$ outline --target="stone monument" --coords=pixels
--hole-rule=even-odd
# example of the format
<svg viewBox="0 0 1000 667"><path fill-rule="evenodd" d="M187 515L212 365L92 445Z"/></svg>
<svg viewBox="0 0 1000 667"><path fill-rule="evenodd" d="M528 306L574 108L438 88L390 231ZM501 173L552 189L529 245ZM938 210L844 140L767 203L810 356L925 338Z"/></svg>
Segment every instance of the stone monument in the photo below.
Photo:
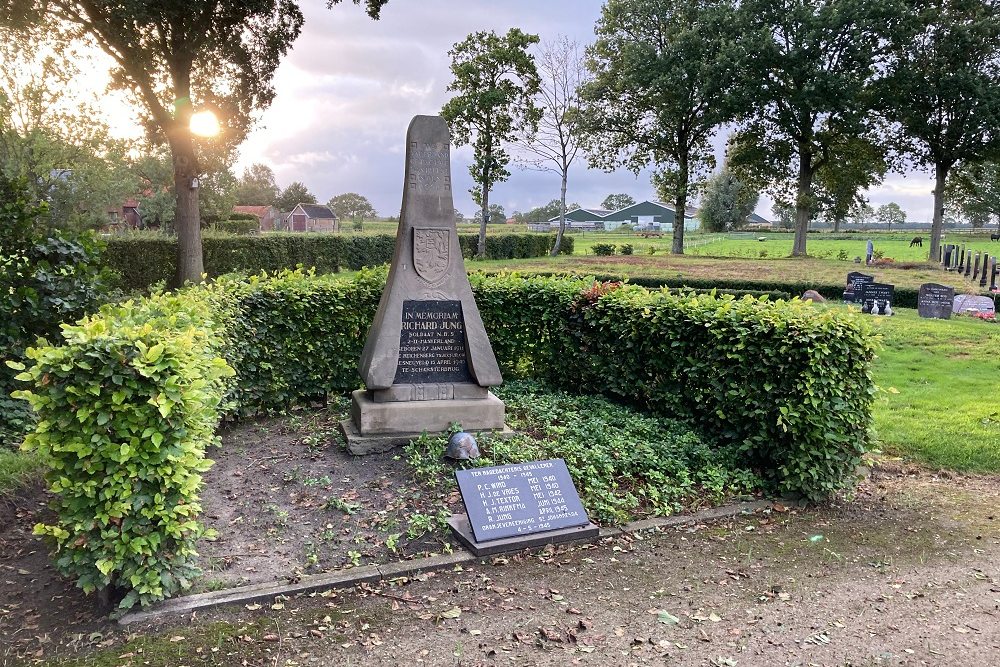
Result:
<svg viewBox="0 0 1000 667"><path fill-rule="evenodd" d="M407 131L405 174L401 212L394 254L385 287L359 363L359 373L367 388L353 392L351 418L341 423L351 453L359 454L384 451L418 437L422 432L443 433L456 421L467 431L504 430L505 406L489 389L503 381L476 304L465 268L455 224L450 174L450 137L446 122L439 116L415 116Z"/></svg>

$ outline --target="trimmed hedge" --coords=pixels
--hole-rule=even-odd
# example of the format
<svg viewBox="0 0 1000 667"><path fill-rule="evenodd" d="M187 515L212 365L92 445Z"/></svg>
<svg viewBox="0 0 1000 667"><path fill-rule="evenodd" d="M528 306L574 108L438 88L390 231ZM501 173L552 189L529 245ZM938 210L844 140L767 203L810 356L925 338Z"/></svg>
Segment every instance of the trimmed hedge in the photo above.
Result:
<svg viewBox="0 0 1000 667"><path fill-rule="evenodd" d="M57 565L86 589L112 587L131 589L123 604L153 601L186 586L194 540L203 532L195 517L204 452L218 418L289 409L294 404L358 388L357 362L385 280L385 270L363 271L353 280L295 272L244 279L230 276L211 283L110 308L66 331L64 345L30 350L34 366L18 376L31 386L22 394L39 414L39 426L25 444L50 459L48 482L59 498L59 519L41 531L54 536L61 550ZM637 286L580 279L474 274L471 279L482 318L506 376L530 375L571 391L582 387L691 424L709 440L736 451L778 489L820 499L850 481L868 443L873 384L868 371L875 352L865 317L815 308L803 302L649 291Z"/></svg>
<svg viewBox="0 0 1000 667"><path fill-rule="evenodd" d="M210 278L230 273L257 274L263 271L273 273L298 267L314 268L318 274L335 273L343 269L355 270L390 263L395 245L395 235L361 235L284 233L243 236L207 233L202 238L205 271ZM122 287L128 290L146 290L159 281L171 286L175 279L177 243L173 236L138 234L133 236L111 237L102 256L102 262L121 276ZM554 236L539 234L505 234L487 237L487 259L515 259L546 256L554 245ZM474 257L477 248L478 236L464 233L458 237L465 258ZM573 254L573 238L565 237L560 249L561 254Z"/></svg>
<svg viewBox="0 0 1000 667"><path fill-rule="evenodd" d="M654 290L665 288L689 288L699 293L708 293L714 291L720 294L731 294L735 296L750 295L754 296L769 295L771 299L799 297L807 290L815 290L828 300L841 301L846 284L846 272L844 284L819 284L803 281L761 281L725 278L657 277L628 277L628 283ZM894 307L911 308L916 310L919 289L896 285L894 292ZM587 274L593 279L604 282L617 282L625 279L621 276L607 274ZM566 277L566 273L546 272L541 271L529 274L544 277ZM1000 308L1000 295L983 292L977 293L994 299ZM956 287L956 293L962 291Z"/></svg>

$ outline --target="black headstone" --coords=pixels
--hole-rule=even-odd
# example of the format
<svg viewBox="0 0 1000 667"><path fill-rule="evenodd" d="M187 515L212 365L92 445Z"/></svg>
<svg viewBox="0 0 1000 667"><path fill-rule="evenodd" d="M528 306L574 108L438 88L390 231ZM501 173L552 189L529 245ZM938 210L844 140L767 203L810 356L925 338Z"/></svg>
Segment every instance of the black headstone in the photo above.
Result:
<svg viewBox="0 0 1000 667"><path fill-rule="evenodd" d="M456 477L475 540L479 543L586 525L590 523L564 461L559 459L456 471Z"/></svg>
<svg viewBox="0 0 1000 667"><path fill-rule="evenodd" d="M987 286L989 279L990 257L988 254L985 254L983 258L983 265L980 279L979 284L980 287L984 288Z"/></svg>
<svg viewBox="0 0 1000 667"><path fill-rule="evenodd" d="M991 261L991 267L990 271L991 275L990 286L990 291L997 291L998 287L997 281L998 277L997 257L993 257Z"/></svg>
<svg viewBox="0 0 1000 667"><path fill-rule="evenodd" d="M981 254L978 250L975 255L974 268L972 276L972 280L977 280L979 275L980 269L980 262Z"/></svg>
<svg viewBox="0 0 1000 667"><path fill-rule="evenodd" d="M918 295L918 316L925 318L950 319L955 293L954 288L939 284L928 283L921 285Z"/></svg>
<svg viewBox="0 0 1000 667"><path fill-rule="evenodd" d="M894 285L877 283L867 283L862 285L860 296L860 300L863 305L863 312L870 312L876 304L878 312L884 314L886 306L892 304L894 292Z"/></svg>
<svg viewBox="0 0 1000 667"><path fill-rule="evenodd" d="M851 272L847 274L847 282L845 290L843 294L843 300L846 302L856 303L860 302L858 295L863 284L874 282L874 276L858 272Z"/></svg>

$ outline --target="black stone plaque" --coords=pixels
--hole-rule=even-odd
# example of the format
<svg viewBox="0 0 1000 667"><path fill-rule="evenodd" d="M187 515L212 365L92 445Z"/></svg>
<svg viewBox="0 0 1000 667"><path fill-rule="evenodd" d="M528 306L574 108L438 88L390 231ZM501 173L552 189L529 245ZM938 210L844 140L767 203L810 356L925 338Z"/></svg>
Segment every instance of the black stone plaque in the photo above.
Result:
<svg viewBox="0 0 1000 667"><path fill-rule="evenodd" d="M471 382L466 353L465 329L461 300L405 300L403 304L399 352L394 384L451 383Z"/></svg>
<svg viewBox="0 0 1000 667"><path fill-rule="evenodd" d="M858 272L850 272L847 276L847 284L843 296L843 301L855 303L860 302L859 294L861 290L862 285L874 282L874 276Z"/></svg>
<svg viewBox="0 0 1000 667"><path fill-rule="evenodd" d="M928 283L921 285L918 295L918 316L925 318L950 319L954 300L955 292L954 288L939 284Z"/></svg>
<svg viewBox="0 0 1000 667"><path fill-rule="evenodd" d="M456 477L476 542L485 542L586 525L590 523L564 461L559 459L456 471Z"/></svg>
<svg viewBox="0 0 1000 667"><path fill-rule="evenodd" d="M892 303L894 292L894 285L877 283L865 283L861 287L858 299L863 305L863 312L871 312L871 307L878 303L878 311L884 314L886 306Z"/></svg>

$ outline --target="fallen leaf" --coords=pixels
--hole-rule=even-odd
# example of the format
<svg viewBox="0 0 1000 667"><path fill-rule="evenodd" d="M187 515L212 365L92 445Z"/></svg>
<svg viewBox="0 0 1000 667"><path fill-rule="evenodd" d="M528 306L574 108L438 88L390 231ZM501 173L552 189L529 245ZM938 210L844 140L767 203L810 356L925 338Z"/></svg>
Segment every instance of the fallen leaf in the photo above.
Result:
<svg viewBox="0 0 1000 667"><path fill-rule="evenodd" d="M657 615L658 621L661 623L669 625L675 625L679 623L680 619L667 611L663 610L660 610Z"/></svg>
<svg viewBox="0 0 1000 667"><path fill-rule="evenodd" d="M439 618L447 618L452 619L459 618L462 612L461 608L456 606L450 609L444 611L439 614Z"/></svg>
<svg viewBox="0 0 1000 667"><path fill-rule="evenodd" d="M251 603L253 604L249 604L245 605L246 609L253 611L261 609L262 605L255 603Z"/></svg>

